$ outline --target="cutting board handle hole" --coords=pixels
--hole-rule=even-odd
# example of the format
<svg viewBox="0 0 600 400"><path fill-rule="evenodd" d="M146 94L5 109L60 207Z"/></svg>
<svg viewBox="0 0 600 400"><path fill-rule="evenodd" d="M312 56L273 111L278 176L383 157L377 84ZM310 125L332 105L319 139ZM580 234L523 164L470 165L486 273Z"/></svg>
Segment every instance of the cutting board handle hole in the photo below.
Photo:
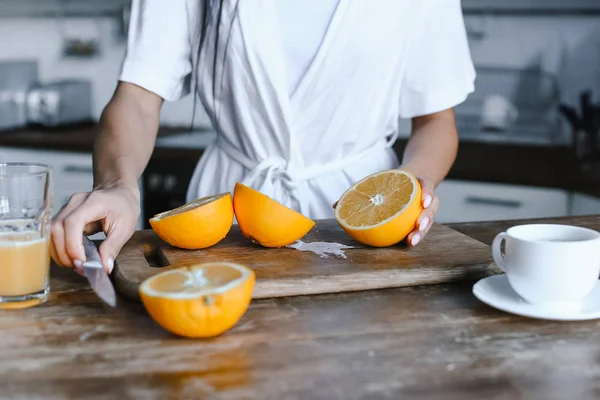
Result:
<svg viewBox="0 0 600 400"><path fill-rule="evenodd" d="M150 267L157 268L162 268L170 265L168 261L162 251L160 247L155 247L147 246L143 251L145 259Z"/></svg>

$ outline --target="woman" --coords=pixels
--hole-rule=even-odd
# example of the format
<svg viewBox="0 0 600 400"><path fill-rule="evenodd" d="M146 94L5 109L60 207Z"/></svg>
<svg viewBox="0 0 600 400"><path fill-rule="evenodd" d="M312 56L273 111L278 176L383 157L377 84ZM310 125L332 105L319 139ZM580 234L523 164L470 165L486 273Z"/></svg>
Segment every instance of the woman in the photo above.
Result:
<svg viewBox="0 0 600 400"><path fill-rule="evenodd" d="M443 180L455 159L458 141L453 110L472 90L475 75L469 52L459 0L377 0L377 6L362 0L173 0L134 0L125 59L116 91L101 116L100 131L94 150L95 183L93 192L74 195L54 219L52 227L52 258L59 264L80 269L84 256L80 236L103 230L108 237L99 250L106 269L111 271L115 256L134 231L140 211L138 181L152 153L159 124L159 113L163 101L175 101L187 95L193 85L218 134L218 140L205 153L199 162L188 190L188 200L232 190L236 181L241 181L314 219L332 217L332 204L356 181L374 172L400 167L421 178L424 210L407 242L415 246L429 230L439 203L433 188ZM412 118L412 133L400 166L391 146L397 136L399 118Z"/></svg>

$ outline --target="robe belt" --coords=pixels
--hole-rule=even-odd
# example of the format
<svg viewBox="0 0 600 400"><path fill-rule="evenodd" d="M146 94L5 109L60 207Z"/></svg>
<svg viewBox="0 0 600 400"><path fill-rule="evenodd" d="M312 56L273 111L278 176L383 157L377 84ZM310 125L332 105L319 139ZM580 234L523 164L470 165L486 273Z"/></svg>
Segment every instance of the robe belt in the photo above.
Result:
<svg viewBox="0 0 600 400"><path fill-rule="evenodd" d="M249 171L240 182L246 185L253 187L261 192L263 188L255 186L257 180L260 176L264 176L263 185L270 180L275 181L279 181L292 196L297 200L300 207L300 212L305 213L305 201L298 197L297 189L298 183L315 178L319 176L342 170L359 161L365 158L376 156L393 145L396 139L396 135L394 135L391 140L381 139L371 146L358 153L336 160L313 166L302 168L293 168L289 166L289 162L285 158L278 156L271 156L257 162L251 159L246 155L226 141L218 139L216 145L220 148L232 159L240 163Z"/></svg>

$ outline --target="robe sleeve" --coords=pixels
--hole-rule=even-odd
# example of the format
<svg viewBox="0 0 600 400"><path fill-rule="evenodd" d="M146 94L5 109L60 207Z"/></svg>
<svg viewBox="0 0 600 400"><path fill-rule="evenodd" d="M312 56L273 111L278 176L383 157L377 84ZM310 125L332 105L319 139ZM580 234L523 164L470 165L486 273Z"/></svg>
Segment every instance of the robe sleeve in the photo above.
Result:
<svg viewBox="0 0 600 400"><path fill-rule="evenodd" d="M471 58L462 12L460 0L428 0L429 3L423 11L422 18L408 50L408 56L402 83L400 103L400 117L405 118L410 118L442 111L453 107L463 102L474 89L475 71Z"/></svg>
<svg viewBox="0 0 600 400"><path fill-rule="evenodd" d="M190 87L192 67L192 57L190 25L190 17L192 10L187 0L132 0L126 51L119 77L120 81L132 83L158 95L167 101L175 101L180 99L190 92Z"/></svg>

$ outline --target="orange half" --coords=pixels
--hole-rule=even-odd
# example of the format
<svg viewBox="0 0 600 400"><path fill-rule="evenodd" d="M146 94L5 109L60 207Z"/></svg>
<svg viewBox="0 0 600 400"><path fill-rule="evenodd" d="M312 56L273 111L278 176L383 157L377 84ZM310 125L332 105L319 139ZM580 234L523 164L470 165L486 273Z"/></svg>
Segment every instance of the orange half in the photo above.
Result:
<svg viewBox="0 0 600 400"><path fill-rule="evenodd" d="M140 297L148 313L160 326L174 334L191 338L212 337L220 334L233 327L246 311L251 301L255 280L255 273L244 265L222 262L220 263L207 263L167 270L145 280L139 287Z"/></svg>
<svg viewBox="0 0 600 400"><path fill-rule="evenodd" d="M371 175L358 182L345 192L337 203L335 210L335 218L345 231L354 239L364 244L377 247L383 247L395 244L403 240L413 229L422 210L421 197L421 188L416 177L409 173L401 170L388 170Z"/></svg>
<svg viewBox="0 0 600 400"><path fill-rule="evenodd" d="M175 247L186 249L200 249L212 246L224 238L230 230L233 223L234 215L232 197L230 193L224 193L199 199L174 209L156 215L148 221L155 233L166 242Z"/></svg>
<svg viewBox="0 0 600 400"><path fill-rule="evenodd" d="M236 183L233 200L235 215L242 233L253 241L265 247L282 247L294 243L305 235L315 226L315 222L296 211L249 187L240 183Z"/></svg>

